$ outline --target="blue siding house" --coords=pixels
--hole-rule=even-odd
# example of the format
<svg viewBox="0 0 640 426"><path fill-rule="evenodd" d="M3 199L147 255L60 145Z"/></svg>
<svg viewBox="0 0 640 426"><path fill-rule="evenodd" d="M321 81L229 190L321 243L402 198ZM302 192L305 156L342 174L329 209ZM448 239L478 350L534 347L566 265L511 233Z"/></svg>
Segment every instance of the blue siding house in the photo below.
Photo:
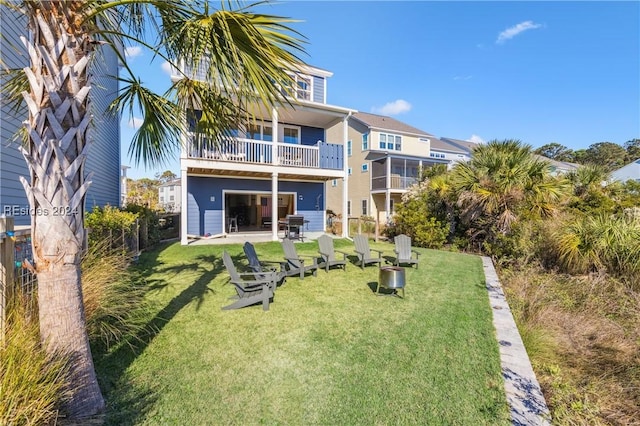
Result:
<svg viewBox="0 0 640 426"><path fill-rule="evenodd" d="M326 80L333 74L311 66L292 75L296 82L295 90L287 94L288 102L273 109L236 132L235 137L213 148L206 144L190 125L185 137L181 155L182 207L181 242L186 245L191 237L220 236L237 229L232 224L238 223L237 232L259 232L271 234L273 241L279 238L279 222L292 214L305 216L307 231L324 231L326 220L326 203L325 182L337 179L346 180L347 172L345 149L348 132L348 118L355 110L326 104ZM342 135L335 140L328 140L327 134ZM185 74L198 76L197 72L185 68Z"/></svg>

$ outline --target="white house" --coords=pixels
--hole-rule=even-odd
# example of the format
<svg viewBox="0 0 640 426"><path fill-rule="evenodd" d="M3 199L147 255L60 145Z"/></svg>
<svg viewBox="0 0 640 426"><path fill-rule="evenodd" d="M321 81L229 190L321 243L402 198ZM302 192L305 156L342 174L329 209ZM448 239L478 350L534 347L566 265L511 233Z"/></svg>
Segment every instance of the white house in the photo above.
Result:
<svg viewBox="0 0 640 426"><path fill-rule="evenodd" d="M611 173L611 180L625 182L629 180L640 182L640 158L630 163Z"/></svg>

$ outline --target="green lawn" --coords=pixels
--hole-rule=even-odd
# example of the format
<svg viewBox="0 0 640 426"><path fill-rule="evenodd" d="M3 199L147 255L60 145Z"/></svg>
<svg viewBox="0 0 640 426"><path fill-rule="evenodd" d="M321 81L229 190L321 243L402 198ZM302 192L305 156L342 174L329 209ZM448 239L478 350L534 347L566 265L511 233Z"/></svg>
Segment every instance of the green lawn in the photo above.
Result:
<svg viewBox="0 0 640 426"><path fill-rule="evenodd" d="M135 351L126 345L95 357L100 380L108 402L107 423L116 425L137 424L162 425L261 424L310 425L435 424L451 425L510 424L482 265L478 257L423 249L419 269L407 269L406 298L376 297L371 288L377 280L377 267L369 266L364 271L350 262L346 270L319 271L317 277L289 278L278 290L268 313L259 305L233 311L220 310L235 292L219 259L223 249L229 251L236 261L244 260L241 245L181 246L177 243L143 254L137 268L149 289L149 298L155 308L147 333L134 341ZM282 254L279 242L255 244L261 260L281 260ZM296 244L299 253L317 254L317 242ZM335 247L353 253L353 243L338 239ZM392 256L392 244L372 244Z"/></svg>

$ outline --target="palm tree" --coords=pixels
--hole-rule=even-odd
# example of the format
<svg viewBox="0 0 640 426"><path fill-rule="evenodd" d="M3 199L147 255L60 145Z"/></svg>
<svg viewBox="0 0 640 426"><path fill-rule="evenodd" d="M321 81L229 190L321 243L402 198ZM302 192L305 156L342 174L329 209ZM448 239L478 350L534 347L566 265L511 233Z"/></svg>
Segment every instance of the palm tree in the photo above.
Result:
<svg viewBox="0 0 640 426"><path fill-rule="evenodd" d="M22 151L31 176L21 179L32 210L44 213L32 216L32 240L38 287L41 340L50 353L63 353L71 358L71 397L63 406L70 418L89 416L103 409L104 403L96 378L86 331L82 294L80 259L85 246L84 207L85 195L90 183L85 175L84 165L88 147L87 132L94 114L105 113L93 110L88 96L92 83L88 68L100 49L113 49L120 58L129 77L118 77L123 87L112 107L113 111L143 110L144 120L132 142L130 153L136 162L154 165L165 161L180 143L180 132L187 110L196 108L203 112L197 127L215 142L241 119L251 117L250 101L258 100L263 106L270 107L280 102L280 87L292 82L285 69L303 65L297 54L303 52L300 37L288 27L291 20L252 12L238 2L211 9L207 0L88 0L76 1L28 0L18 4L13 0L0 0L0 4L26 16L31 37L21 37L30 62L29 67L11 72L12 82L2 87L3 94L22 99L29 112ZM142 44L178 69L180 61L206 72L208 82L196 81L187 74L162 95L151 92L131 72L120 52L122 47L132 42Z"/></svg>
<svg viewBox="0 0 640 426"><path fill-rule="evenodd" d="M458 194L457 204L460 209L461 221L469 228L473 239L492 239L496 233L508 235L514 223L526 212L546 216L551 214L562 193L560 181L553 179L548 172L548 164L532 156L531 147L516 140L494 140L475 148L471 161L459 164L454 168L452 178Z"/></svg>

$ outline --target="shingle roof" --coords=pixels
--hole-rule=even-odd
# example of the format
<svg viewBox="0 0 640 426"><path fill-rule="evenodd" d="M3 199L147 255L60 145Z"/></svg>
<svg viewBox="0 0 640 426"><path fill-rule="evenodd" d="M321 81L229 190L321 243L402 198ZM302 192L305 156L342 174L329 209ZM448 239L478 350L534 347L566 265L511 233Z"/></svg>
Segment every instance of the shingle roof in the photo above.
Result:
<svg viewBox="0 0 640 426"><path fill-rule="evenodd" d="M353 113L353 117L369 127L381 130L385 130L426 136L429 137L433 137L433 135L402 122L391 117L361 112Z"/></svg>
<svg viewBox="0 0 640 426"><path fill-rule="evenodd" d="M478 145L477 143L468 141L442 137L441 139L446 142L450 143L459 147L463 149L468 153L471 154L471 151Z"/></svg>
<svg viewBox="0 0 640 426"><path fill-rule="evenodd" d="M430 142L431 150L436 150L452 152L457 153L467 153L468 155L468 150L464 149L459 146L446 141L446 140L435 138L430 138Z"/></svg>

